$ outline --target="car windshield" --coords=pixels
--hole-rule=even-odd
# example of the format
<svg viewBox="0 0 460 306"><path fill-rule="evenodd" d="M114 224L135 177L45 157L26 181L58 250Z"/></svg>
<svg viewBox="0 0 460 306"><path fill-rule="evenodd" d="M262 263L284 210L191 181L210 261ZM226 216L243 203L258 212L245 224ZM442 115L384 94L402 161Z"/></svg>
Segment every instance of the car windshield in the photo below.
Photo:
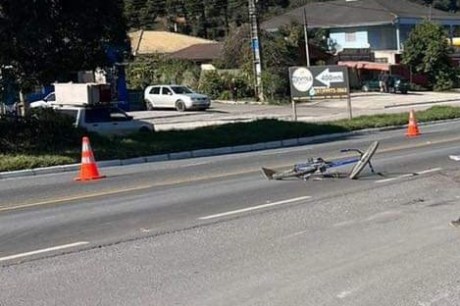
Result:
<svg viewBox="0 0 460 306"><path fill-rule="evenodd" d="M44 99L45 101L54 102L55 100L55 94L53 93L51 93L47 95Z"/></svg>
<svg viewBox="0 0 460 306"><path fill-rule="evenodd" d="M101 108L87 109L86 114L85 122L90 123L104 122L123 121L128 121L132 119L132 117L128 116L125 112L118 108L114 107L107 108L106 106Z"/></svg>
<svg viewBox="0 0 460 306"><path fill-rule="evenodd" d="M116 107L114 107L110 109L110 115L111 121L128 121L132 120L132 117L128 116L124 111Z"/></svg>
<svg viewBox="0 0 460 306"><path fill-rule="evenodd" d="M93 109L87 109L86 113L85 122L88 123L106 122L110 122L110 109L108 108L95 108Z"/></svg>
<svg viewBox="0 0 460 306"><path fill-rule="evenodd" d="M173 93L180 94L189 94L194 92L186 86L170 86L170 88L175 92Z"/></svg>

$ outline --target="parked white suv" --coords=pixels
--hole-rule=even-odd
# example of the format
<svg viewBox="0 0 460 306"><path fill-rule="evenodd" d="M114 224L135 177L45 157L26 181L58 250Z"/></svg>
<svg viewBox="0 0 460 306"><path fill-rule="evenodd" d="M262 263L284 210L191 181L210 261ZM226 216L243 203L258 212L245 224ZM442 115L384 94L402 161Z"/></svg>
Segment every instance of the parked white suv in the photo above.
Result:
<svg viewBox="0 0 460 306"><path fill-rule="evenodd" d="M135 119L127 114L122 110L114 106L107 105L83 106L61 105L63 106L53 106L55 111L69 116L75 119L74 125L85 129L88 131L94 132L105 135L119 135L140 132L154 132L154 125L151 123L146 121Z"/></svg>
<svg viewBox="0 0 460 306"><path fill-rule="evenodd" d="M205 95L197 93L185 86L179 85L153 85L146 88L144 92L144 100L146 104L146 108L149 110L153 110L155 108L174 108L178 111L183 111L191 109L205 110L209 108L211 103L209 98Z"/></svg>

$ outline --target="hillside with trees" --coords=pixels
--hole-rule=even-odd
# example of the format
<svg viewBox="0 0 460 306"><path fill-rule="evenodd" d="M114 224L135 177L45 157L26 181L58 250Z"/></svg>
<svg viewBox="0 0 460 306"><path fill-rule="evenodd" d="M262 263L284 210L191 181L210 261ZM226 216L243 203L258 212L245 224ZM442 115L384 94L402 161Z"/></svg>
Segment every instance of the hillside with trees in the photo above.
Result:
<svg viewBox="0 0 460 306"><path fill-rule="evenodd" d="M177 82L193 83L214 98L223 98L229 95L228 90L238 83L240 92L251 94L253 83L253 63L248 22L248 0L125 0L125 14L130 29L162 29L225 42L221 59L213 63L218 69L239 70L238 77L231 75L208 74L206 79L201 78L196 71L188 71L184 63L170 62L159 64L158 59L136 58L136 68L129 71L131 86L142 89L142 84L158 81L156 75L162 75L161 80L170 80ZM263 81L265 85L265 94L273 100L287 95L286 67L305 64L304 52L300 52L305 44L302 24L293 24L280 28L279 35L262 31L259 32L263 54ZM260 21L312 2L322 2L334 0L269 0L258 2ZM416 67L417 72L429 74L431 83L438 89L444 89L453 86L448 81L453 73L445 68L442 74L436 73L417 61L419 54L408 54L404 59ZM459 0L409 0L426 6L446 11L457 12ZM327 30L309 30L309 43L321 51L329 51L331 47L326 40ZM421 47L416 43L420 37L412 38L414 49ZM183 71L196 77L188 78L181 75ZM445 58L440 58L439 67L444 67ZM442 29L431 36L430 39L442 34ZM157 67L167 67L171 71L167 73ZM316 64L325 64L320 59ZM431 44L422 48L432 48ZM141 76L138 80L134 76Z"/></svg>
<svg viewBox="0 0 460 306"><path fill-rule="evenodd" d="M124 10L129 28L133 30L142 29L150 30L155 29L168 30L200 37L220 40L227 36L232 27L238 27L248 21L248 0L124 0ZM334 1L332 0L265 0L259 2L259 12L261 19L268 18L274 15L281 14L291 9L302 6L311 2L317 2ZM430 5L434 8L446 11L457 12L460 4L460 0L409 0L423 5Z"/></svg>
<svg viewBox="0 0 460 306"><path fill-rule="evenodd" d="M128 22L128 26L132 29L165 29L195 36L211 39L219 39L224 37L229 31L231 27L240 26L248 21L248 0L124 0L124 5L125 15ZM287 8L289 4L289 0L266 0L260 2L259 10L261 14L265 14L275 9L280 9Z"/></svg>

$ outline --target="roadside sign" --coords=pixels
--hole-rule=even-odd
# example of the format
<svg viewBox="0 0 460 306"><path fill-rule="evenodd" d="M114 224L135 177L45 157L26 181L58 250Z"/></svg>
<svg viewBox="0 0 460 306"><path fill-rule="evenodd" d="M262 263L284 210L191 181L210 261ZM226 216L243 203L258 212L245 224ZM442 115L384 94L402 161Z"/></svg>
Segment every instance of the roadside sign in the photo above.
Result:
<svg viewBox="0 0 460 306"><path fill-rule="evenodd" d="M289 73L291 88L291 96L293 100L305 99L313 97L323 97L346 96L349 94L348 72L347 67L341 66L312 66L308 67L289 67Z"/></svg>
<svg viewBox="0 0 460 306"><path fill-rule="evenodd" d="M334 65L336 66L320 66L298 67L289 67L289 74L291 94L293 113L293 120L297 121L296 101L301 100L310 100L319 97L346 97L348 106L349 118L352 119L351 99L349 86L348 71L347 67Z"/></svg>

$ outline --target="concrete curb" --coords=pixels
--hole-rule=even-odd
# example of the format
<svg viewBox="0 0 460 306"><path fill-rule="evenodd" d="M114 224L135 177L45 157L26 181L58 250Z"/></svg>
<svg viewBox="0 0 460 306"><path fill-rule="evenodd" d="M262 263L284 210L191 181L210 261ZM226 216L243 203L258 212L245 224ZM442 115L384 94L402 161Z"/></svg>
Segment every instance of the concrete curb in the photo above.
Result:
<svg viewBox="0 0 460 306"><path fill-rule="evenodd" d="M407 125L397 126L360 130L349 132L306 137L261 143L229 147L225 147L210 149L204 149L180 152L134 158L122 160L114 160L98 161L97 164L100 168L138 164L191 158L215 156L220 155L242 153L271 149L311 144L327 140L331 140L349 136L370 134L382 131L386 131L405 128ZM37 175L61 173L79 170L80 164L65 165L42 168L20 170L16 171L0 172L0 179L28 177ZM441 123L455 121L455 120L445 120L432 122L418 123L422 125Z"/></svg>
<svg viewBox="0 0 460 306"><path fill-rule="evenodd" d="M386 105L383 107L384 109L397 108L401 108L413 106L422 105L426 105L440 103L458 102L459 99L457 98L452 98L454 99L449 99L434 101L418 102L414 102L401 105Z"/></svg>
<svg viewBox="0 0 460 306"><path fill-rule="evenodd" d="M0 179L13 178L26 177L35 175L34 172L30 169L26 169L28 170L23 170L4 172L0 172Z"/></svg>

